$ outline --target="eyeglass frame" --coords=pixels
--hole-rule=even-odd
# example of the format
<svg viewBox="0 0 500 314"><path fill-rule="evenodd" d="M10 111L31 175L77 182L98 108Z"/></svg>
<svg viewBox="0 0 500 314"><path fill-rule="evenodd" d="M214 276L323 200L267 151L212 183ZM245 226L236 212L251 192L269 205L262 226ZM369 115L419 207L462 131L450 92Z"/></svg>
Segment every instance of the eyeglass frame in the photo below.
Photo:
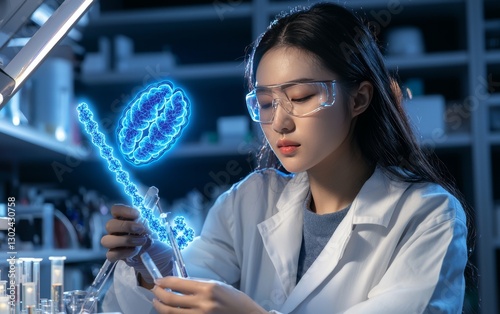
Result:
<svg viewBox="0 0 500 314"><path fill-rule="evenodd" d="M255 88L247 94L245 98L248 111L252 120L259 123L264 124L269 124L273 122L278 105L279 105L284 109L286 113L292 116L300 118L308 116L317 112L323 109L329 108L335 104L336 100L336 90L337 80L319 80L317 81L305 81L289 82L278 84L263 86L259 88L272 90L270 89L280 88L282 92L286 97L285 102L286 101L290 104L292 111L294 107L292 101L288 97L288 96L283 90L282 86L291 86L300 84L321 83L330 83L332 87L333 95L332 94L333 100L329 103L320 103L317 108L307 113L299 115L293 113L283 106L282 101L284 101L282 98L273 98L272 103L273 110L273 114L271 120L264 122L256 120L255 115L252 109L254 107L249 103L249 98L257 96L255 94L259 87ZM279 103L277 102L279 99Z"/></svg>

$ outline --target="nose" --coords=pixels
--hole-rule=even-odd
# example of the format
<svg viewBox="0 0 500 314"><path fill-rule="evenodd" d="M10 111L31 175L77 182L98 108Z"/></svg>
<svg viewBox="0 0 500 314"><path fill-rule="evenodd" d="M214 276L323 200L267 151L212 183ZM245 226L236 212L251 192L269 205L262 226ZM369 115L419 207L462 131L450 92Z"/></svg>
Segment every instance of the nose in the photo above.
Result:
<svg viewBox="0 0 500 314"><path fill-rule="evenodd" d="M275 106L275 110L272 125L274 131L281 134L289 133L293 131L295 127L295 124L293 118L284 108L281 99L274 99Z"/></svg>

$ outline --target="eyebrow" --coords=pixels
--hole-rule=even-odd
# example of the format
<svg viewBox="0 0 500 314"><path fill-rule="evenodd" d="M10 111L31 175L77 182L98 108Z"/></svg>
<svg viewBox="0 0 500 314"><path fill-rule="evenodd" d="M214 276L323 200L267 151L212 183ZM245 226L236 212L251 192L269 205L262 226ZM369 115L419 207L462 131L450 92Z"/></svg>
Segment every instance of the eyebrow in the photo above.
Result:
<svg viewBox="0 0 500 314"><path fill-rule="evenodd" d="M305 78L300 78L292 80L277 84L270 85L266 85L258 86L258 84L257 82L255 88L258 89L262 89L269 88L277 86L290 84L299 83L304 83L316 81L316 80L312 78L308 78L304 77Z"/></svg>

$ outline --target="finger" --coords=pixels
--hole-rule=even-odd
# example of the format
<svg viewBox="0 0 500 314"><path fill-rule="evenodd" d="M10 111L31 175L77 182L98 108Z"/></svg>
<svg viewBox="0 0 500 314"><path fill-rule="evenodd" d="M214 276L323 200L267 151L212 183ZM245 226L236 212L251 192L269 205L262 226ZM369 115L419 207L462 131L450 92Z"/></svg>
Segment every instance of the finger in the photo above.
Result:
<svg viewBox="0 0 500 314"><path fill-rule="evenodd" d="M156 299L153 299L153 305L156 310L158 313L167 314L192 314L199 313L199 311L192 309L186 308L174 307L167 305L163 304L160 300Z"/></svg>
<svg viewBox="0 0 500 314"><path fill-rule="evenodd" d="M106 248L111 249L126 247L134 247L141 246L147 243L148 238L144 235L119 235L121 236L113 235L106 235L101 238L101 245Z"/></svg>
<svg viewBox="0 0 500 314"><path fill-rule="evenodd" d="M154 281L157 285L163 288L167 288L185 295L194 295L202 291L202 286L209 284L206 283L189 279L172 276L167 276Z"/></svg>
<svg viewBox="0 0 500 314"><path fill-rule="evenodd" d="M116 204L111 207L111 213L113 217L125 220L135 220L139 218L140 214L138 210L132 207L126 205L120 204Z"/></svg>
<svg viewBox="0 0 500 314"><path fill-rule="evenodd" d="M110 262L114 262L119 260L123 260L137 255L139 252L141 248L139 247L124 247L120 248L117 248L108 250L107 254L106 252L106 257Z"/></svg>
<svg viewBox="0 0 500 314"><path fill-rule="evenodd" d="M168 291L161 287L157 285L151 290L159 301L166 305L173 307L190 308L194 308L196 305L196 297L191 295L184 295L178 294Z"/></svg>
<svg viewBox="0 0 500 314"><path fill-rule="evenodd" d="M145 227L141 224L133 221L114 219L112 219L107 222L105 227L107 232L110 234L141 234L145 232L146 231Z"/></svg>

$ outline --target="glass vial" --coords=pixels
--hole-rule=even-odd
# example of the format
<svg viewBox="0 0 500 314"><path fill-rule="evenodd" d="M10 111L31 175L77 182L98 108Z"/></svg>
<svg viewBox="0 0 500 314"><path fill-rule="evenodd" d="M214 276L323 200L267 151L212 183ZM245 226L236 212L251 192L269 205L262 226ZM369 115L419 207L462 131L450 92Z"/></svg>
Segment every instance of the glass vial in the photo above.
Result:
<svg viewBox="0 0 500 314"><path fill-rule="evenodd" d="M63 296L64 288L64 262L67 258L64 256L50 256L49 259L51 262L51 298L53 302L53 313L64 313L65 311Z"/></svg>

